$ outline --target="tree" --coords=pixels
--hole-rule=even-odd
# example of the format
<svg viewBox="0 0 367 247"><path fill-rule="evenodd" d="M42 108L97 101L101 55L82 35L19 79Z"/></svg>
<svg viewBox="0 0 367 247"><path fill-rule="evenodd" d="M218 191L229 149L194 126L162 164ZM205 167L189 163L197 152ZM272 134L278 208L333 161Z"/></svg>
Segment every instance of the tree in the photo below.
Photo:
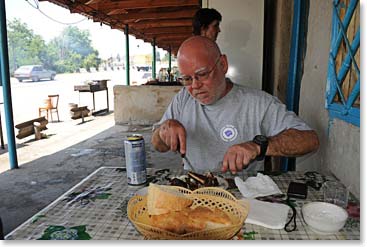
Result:
<svg viewBox="0 0 367 247"><path fill-rule="evenodd" d="M91 43L90 34L88 30L81 30L76 27L70 26L65 28L59 36L55 38L51 41L56 48L58 52L58 56L60 61L57 64L57 70L65 72L73 72L77 70L81 67L86 67L89 71L90 67L92 67L100 65L100 60L98 57L98 52L92 47Z"/></svg>
<svg viewBox="0 0 367 247"><path fill-rule="evenodd" d="M71 26L69 26L63 30L61 34L61 35L57 38L61 40L62 48L66 51L75 53L80 54L83 58L87 56L94 51L93 47L91 45L90 34L88 30L80 30L79 28Z"/></svg>
<svg viewBox="0 0 367 247"><path fill-rule="evenodd" d="M8 34L9 65L11 73L21 65L38 63L40 60L37 56L33 56L39 52L35 46L38 44L43 45L42 39L38 36L34 42L32 42L35 36L32 30L29 29L26 23L22 23L19 19L14 19L13 21L9 21L7 26Z"/></svg>
<svg viewBox="0 0 367 247"><path fill-rule="evenodd" d="M39 64L43 65L46 68L54 70L59 73L68 72L76 72L80 67L84 66L89 69L91 67L98 67L101 62L98 51L93 48L91 44L90 34L88 30L81 30L76 27L70 26L66 27L59 36L50 41L47 45L41 36L37 35L30 29L28 27L26 23L22 23L19 19L14 19L8 23L7 29L8 33L9 61L10 72L13 73L15 69L22 65Z"/></svg>
<svg viewBox="0 0 367 247"><path fill-rule="evenodd" d="M98 59L98 54L94 53L89 54L85 59L84 58L82 65L88 70L86 71L90 71L90 67L91 68L93 67L98 68L100 63L102 62L100 61L102 60Z"/></svg>

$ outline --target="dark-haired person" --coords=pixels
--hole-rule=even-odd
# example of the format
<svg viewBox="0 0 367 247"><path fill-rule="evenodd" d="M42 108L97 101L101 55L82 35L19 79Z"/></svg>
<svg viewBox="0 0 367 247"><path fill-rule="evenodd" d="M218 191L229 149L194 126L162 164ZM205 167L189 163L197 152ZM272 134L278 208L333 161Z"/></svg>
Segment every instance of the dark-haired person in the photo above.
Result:
<svg viewBox="0 0 367 247"><path fill-rule="evenodd" d="M192 25L193 27L193 34L201 36L206 37L214 41L216 41L219 33L221 31L220 28L220 23L222 19L222 17L220 13L216 10L212 8L211 9L207 8L202 8L198 10L194 16Z"/></svg>

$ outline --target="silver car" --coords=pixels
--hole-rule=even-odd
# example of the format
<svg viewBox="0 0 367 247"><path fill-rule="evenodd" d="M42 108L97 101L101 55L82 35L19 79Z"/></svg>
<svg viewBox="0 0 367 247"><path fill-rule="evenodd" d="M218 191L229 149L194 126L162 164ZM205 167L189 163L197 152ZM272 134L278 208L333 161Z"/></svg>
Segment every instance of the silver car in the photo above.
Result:
<svg viewBox="0 0 367 247"><path fill-rule="evenodd" d="M22 66L17 69L14 73L14 77L20 81L18 82L22 82L24 80L32 80L33 82L38 81L42 79L47 79L54 80L55 76L56 76L56 72L54 71L44 69L41 65L25 65L27 66Z"/></svg>

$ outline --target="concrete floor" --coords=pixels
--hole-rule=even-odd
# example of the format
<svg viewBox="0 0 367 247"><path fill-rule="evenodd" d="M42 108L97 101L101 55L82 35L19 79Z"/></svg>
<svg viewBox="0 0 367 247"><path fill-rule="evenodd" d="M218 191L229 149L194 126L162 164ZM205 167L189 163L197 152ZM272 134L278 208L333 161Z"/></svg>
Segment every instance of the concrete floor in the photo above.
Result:
<svg viewBox="0 0 367 247"><path fill-rule="evenodd" d="M19 165L19 169L9 170L8 153L0 150L0 203L0 216L3 222L5 235L35 214L79 182L85 177L101 166L125 166L125 161L123 141L126 136L132 133L143 134L146 142L146 150L148 167L158 167L164 165L180 166L181 162L180 155L171 152L163 154L150 149L151 126L120 126L114 125L113 113L108 115L96 117L89 117L89 121L81 125L78 120L47 124L49 128L46 132L49 138L36 141L31 137L21 141L17 140L17 150Z"/></svg>

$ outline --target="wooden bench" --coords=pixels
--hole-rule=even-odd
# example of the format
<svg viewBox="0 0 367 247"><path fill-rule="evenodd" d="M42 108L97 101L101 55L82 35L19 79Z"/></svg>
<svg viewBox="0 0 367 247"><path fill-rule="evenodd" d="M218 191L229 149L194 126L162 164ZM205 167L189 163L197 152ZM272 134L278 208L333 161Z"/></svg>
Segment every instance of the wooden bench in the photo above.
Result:
<svg viewBox="0 0 367 247"><path fill-rule="evenodd" d="M19 139L21 139L29 136L33 134L36 134L36 139L40 139L40 133L35 133L38 131L47 130L47 127L48 121L44 116L42 117L37 118L18 124L14 127L18 129L18 134L15 136ZM36 128L36 132L35 130Z"/></svg>

